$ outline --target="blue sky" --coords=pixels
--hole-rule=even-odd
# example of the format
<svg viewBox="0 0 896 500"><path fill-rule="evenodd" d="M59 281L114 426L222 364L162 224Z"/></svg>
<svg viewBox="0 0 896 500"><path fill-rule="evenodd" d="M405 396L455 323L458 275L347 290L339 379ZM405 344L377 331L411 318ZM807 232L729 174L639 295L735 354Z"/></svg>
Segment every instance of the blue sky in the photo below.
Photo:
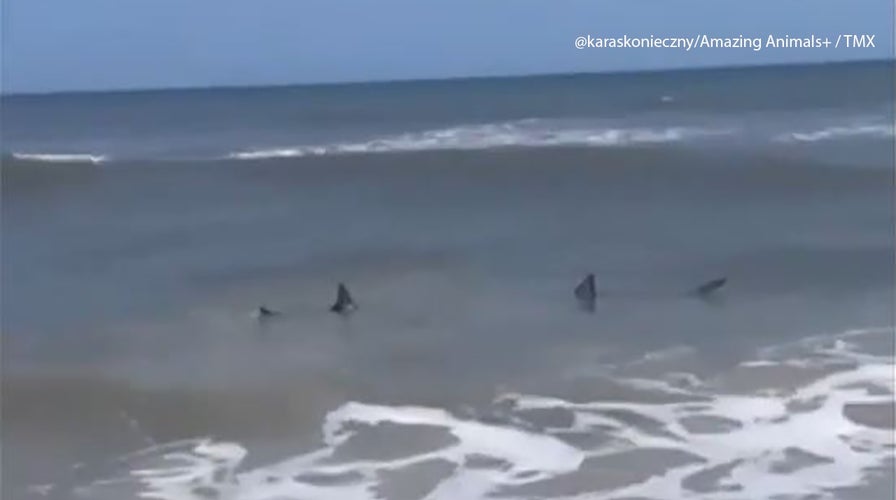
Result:
<svg viewBox="0 0 896 500"><path fill-rule="evenodd" d="M2 0L2 80L4 92L36 92L66 90L300 83L570 72L591 72L684 67L881 58L893 56L893 0L753 0L749 3L726 0L141 0ZM761 50L711 49L689 52L666 49L574 49L574 40L579 35L690 36L701 33L713 36L804 36L812 34L835 37L839 33L875 34L876 49Z"/></svg>

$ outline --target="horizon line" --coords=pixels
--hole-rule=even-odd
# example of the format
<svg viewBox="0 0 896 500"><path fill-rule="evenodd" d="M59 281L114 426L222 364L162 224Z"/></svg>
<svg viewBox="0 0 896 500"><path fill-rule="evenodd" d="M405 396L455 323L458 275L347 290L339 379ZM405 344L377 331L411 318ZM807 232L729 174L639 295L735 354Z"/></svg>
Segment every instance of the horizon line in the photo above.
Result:
<svg viewBox="0 0 896 500"><path fill-rule="evenodd" d="M695 71L718 70L735 70L788 67L827 66L896 63L896 57L890 58L856 59L802 62L787 62L756 64L712 65L662 68L615 70L603 71L579 71L466 76L384 79L378 80L352 80L291 83L224 84L171 86L163 87L127 87L103 89L89 89L30 91L6 93L0 89L0 98L31 97L44 97L89 94L115 94L214 91L274 89L312 87L336 87L358 85L378 85L489 80L585 76L612 76L616 75L678 73Z"/></svg>

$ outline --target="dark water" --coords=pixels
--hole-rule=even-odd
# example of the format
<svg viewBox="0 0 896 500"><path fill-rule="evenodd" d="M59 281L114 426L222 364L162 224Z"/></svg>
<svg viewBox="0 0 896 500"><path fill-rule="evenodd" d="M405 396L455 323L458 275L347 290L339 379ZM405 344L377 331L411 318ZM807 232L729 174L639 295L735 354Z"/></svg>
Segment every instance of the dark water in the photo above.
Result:
<svg viewBox="0 0 896 500"><path fill-rule="evenodd" d="M565 497L593 492L596 497L671 497L765 498L833 491L842 498L885 498L893 476L884 474L892 393L894 241L892 65L855 65L292 88L5 97L3 101L3 268L4 498L29 498L28 485L53 483L52 495L123 499L150 490L164 498L198 498L207 487L233 498L370 498L375 490L387 498ZM156 449L145 459L110 462L115 456L153 444L207 436L241 444L198 453L197 477L174 486L136 482L128 470L165 468ZM578 309L571 290L589 271L597 275L599 300L593 314ZM338 281L347 282L361 307L348 319L328 312ZM716 298L702 301L687 293L699 284L722 275L730 281ZM244 447L249 453L238 474L202 475L205 459L236 465ZM249 315L262 302L283 314L260 324ZM830 437L831 418L840 422L843 438ZM707 480L724 475L740 489ZM705 431L727 419L728 431ZM95 484L124 474L128 481Z"/></svg>

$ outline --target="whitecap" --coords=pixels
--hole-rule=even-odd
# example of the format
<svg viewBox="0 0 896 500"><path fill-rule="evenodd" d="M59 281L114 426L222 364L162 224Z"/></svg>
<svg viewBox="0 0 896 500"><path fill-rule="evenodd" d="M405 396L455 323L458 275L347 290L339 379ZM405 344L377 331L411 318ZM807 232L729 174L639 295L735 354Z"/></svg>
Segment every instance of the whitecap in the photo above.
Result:
<svg viewBox="0 0 896 500"><path fill-rule="evenodd" d="M686 126L652 127L615 127L584 123L549 120L527 119L517 121L486 124L469 125L400 134L356 142L342 142L284 147L249 149L228 154L227 159L252 160L327 155L426 151L433 150L477 150L514 147L619 147L682 142L705 137L732 134L732 130Z"/></svg>
<svg viewBox="0 0 896 500"><path fill-rule="evenodd" d="M868 123L862 124L855 124L831 126L813 130L796 131L784 133L779 135L774 139L779 142L806 142L810 143L822 141L827 141L847 139L860 137L871 138L890 138L894 136L894 127L892 124L880 123Z"/></svg>
<svg viewBox="0 0 896 500"><path fill-rule="evenodd" d="M103 155L76 153L70 153L66 154L58 153L29 153L13 152L12 157L19 160L28 161L54 163L87 163L98 164L107 160L107 156Z"/></svg>

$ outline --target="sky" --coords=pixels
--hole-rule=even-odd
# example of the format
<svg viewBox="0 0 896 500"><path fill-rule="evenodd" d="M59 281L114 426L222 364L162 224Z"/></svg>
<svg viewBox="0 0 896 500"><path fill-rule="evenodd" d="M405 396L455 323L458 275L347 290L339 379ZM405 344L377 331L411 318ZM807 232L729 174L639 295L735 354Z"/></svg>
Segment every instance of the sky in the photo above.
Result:
<svg viewBox="0 0 896 500"><path fill-rule="evenodd" d="M6 93L112 89L260 85L580 72L604 72L674 68L893 58L893 0L476 0L1 0L2 91ZM658 36L691 37L702 34L712 37L742 36L836 36L840 34L874 34L876 48L778 49L709 49L686 51L678 49L575 49L576 37Z"/></svg>

